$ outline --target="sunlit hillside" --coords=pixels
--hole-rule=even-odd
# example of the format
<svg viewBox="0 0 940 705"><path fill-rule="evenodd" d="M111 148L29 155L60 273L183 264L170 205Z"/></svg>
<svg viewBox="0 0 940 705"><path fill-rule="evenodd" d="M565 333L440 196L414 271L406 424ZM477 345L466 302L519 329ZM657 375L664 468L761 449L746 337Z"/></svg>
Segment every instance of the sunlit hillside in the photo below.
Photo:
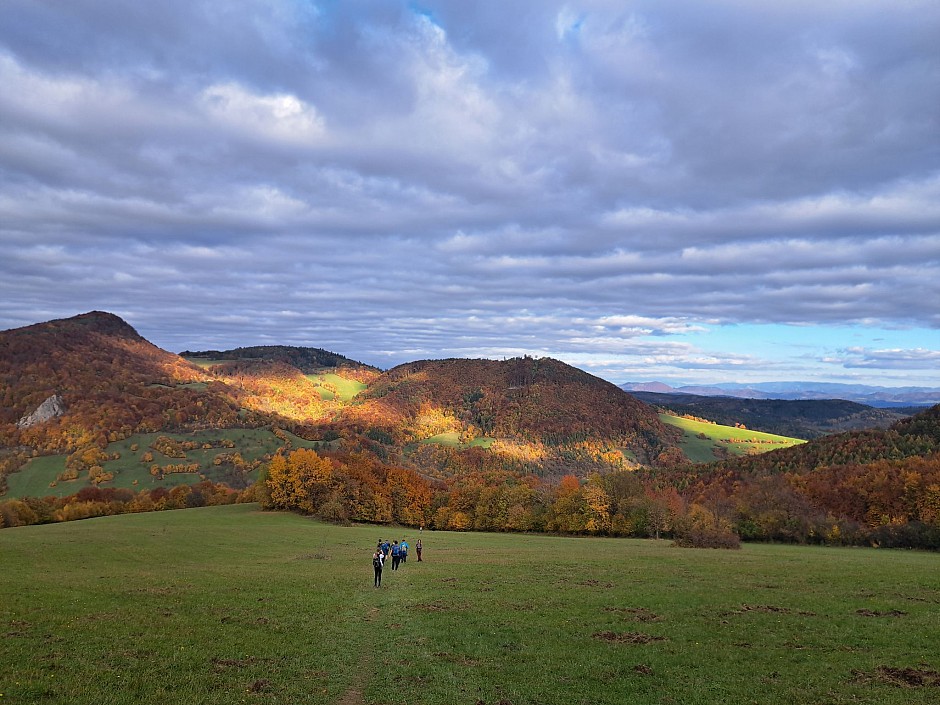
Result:
<svg viewBox="0 0 940 705"><path fill-rule="evenodd" d="M668 414L659 414L662 421L679 429L684 433L679 445L690 461L698 463L707 463L733 456L750 455L793 446L806 441L732 426L721 425L698 419L685 418Z"/></svg>
<svg viewBox="0 0 940 705"><path fill-rule="evenodd" d="M381 429L398 445L414 443L450 433L465 445L478 438L493 438L490 451L518 461L523 467L540 466L552 474L670 462L681 457L676 445L679 434L662 423L653 409L609 383L554 359L518 358L504 361L455 359L422 361L399 366L379 377L341 415L342 421L365 428Z"/></svg>

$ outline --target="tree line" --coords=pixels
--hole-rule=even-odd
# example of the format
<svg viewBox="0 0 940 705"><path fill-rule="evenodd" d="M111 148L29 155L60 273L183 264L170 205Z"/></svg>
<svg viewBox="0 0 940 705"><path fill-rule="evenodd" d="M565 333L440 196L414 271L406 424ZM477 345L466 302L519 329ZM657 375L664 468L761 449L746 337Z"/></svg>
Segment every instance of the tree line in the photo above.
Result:
<svg viewBox="0 0 940 705"><path fill-rule="evenodd" d="M67 498L30 498L0 502L0 526L16 526L113 514L256 501L267 509L299 512L335 522L390 523L441 530L539 532L648 538L670 538L687 545L734 546L741 540L840 545L867 545L940 549L940 454L862 464L841 464L817 469L814 473L780 472L749 475L722 467L691 467L669 470L618 471L580 479L568 474L555 483L531 474L494 469L467 472L444 479L430 478L410 469L385 464L367 452L321 452L299 449L279 451L262 470L256 483L242 492L211 482L139 491L90 486Z"/></svg>

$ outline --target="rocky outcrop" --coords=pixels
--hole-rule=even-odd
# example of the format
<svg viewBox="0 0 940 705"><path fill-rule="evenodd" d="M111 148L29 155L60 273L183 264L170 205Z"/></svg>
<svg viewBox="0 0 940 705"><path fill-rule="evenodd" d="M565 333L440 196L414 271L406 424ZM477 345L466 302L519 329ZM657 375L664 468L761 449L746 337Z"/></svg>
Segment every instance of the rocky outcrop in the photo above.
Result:
<svg viewBox="0 0 940 705"><path fill-rule="evenodd" d="M62 398L57 394L53 394L40 404L38 408L30 414L21 418L16 426L21 429L30 427L64 415L66 410Z"/></svg>

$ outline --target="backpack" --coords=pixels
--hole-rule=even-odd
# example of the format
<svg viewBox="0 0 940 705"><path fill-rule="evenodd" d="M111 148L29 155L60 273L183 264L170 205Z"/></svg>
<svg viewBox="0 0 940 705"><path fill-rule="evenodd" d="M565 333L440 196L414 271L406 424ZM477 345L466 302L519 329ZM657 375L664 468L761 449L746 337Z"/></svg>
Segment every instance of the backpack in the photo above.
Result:
<svg viewBox="0 0 940 705"><path fill-rule="evenodd" d="M380 558L374 556L373 561L373 567L376 569L381 569L382 567L382 562Z"/></svg>

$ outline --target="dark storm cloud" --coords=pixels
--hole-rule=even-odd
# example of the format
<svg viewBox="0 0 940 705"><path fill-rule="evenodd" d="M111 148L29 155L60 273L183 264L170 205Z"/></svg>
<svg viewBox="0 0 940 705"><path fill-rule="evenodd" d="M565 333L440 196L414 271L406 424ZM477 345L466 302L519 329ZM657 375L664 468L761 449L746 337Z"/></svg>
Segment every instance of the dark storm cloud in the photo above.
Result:
<svg viewBox="0 0 940 705"><path fill-rule="evenodd" d="M45 4L8 0L0 27L0 323L9 327L100 307L123 315L155 342L172 349L274 342L318 345L384 365L415 357L553 354L622 376L667 363L679 369L771 369L772 362L737 351L705 353L681 339L704 325L764 323L940 328L940 47L940 5L924 2L583 2L165 2L149 5L113 0ZM897 369L906 352L845 355L846 366ZM926 341L909 359L927 359L940 342Z"/></svg>

